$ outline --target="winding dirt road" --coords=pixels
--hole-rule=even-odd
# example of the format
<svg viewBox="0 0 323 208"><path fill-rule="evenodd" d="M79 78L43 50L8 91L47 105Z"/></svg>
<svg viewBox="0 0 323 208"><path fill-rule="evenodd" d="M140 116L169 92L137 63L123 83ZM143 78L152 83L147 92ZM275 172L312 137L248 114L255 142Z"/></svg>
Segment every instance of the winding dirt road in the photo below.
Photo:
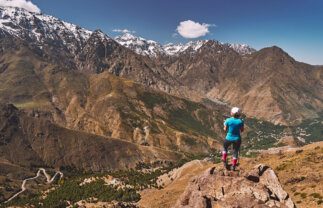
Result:
<svg viewBox="0 0 323 208"><path fill-rule="evenodd" d="M23 182L21 186L21 191L20 191L11 197L6 201L4 202L6 203L12 200L16 197L22 193L26 190L26 188L25 186L27 181L36 179L40 176L41 170L46 178L46 182L49 184L50 184L54 181L55 177L59 174L60 175L60 179L64 178L63 177L63 173L59 171L56 171L56 172L52 178L51 178L49 174L47 174L46 170L44 168L40 168L36 174L36 176L23 180Z"/></svg>

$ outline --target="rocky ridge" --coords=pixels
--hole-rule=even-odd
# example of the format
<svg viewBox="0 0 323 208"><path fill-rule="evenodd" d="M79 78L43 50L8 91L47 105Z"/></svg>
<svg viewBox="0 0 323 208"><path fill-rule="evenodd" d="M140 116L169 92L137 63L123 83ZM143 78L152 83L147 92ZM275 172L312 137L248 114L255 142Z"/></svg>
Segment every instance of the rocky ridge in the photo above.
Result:
<svg viewBox="0 0 323 208"><path fill-rule="evenodd" d="M261 165L257 165L252 171L245 173L241 171L239 172L223 172L218 170L214 167L195 177L191 180L186 189L177 202L174 207L195 207L206 208L217 207L221 208L244 207L256 208L257 207L279 207L294 208L295 206L286 191L284 191L276 175L272 169L267 166Z"/></svg>
<svg viewBox="0 0 323 208"><path fill-rule="evenodd" d="M161 45L156 42L152 40L147 40L141 37L138 37L128 33L123 34L114 38L118 43L130 49L140 55L149 56L147 57L154 58L157 56L177 56L181 53L188 51L192 54L196 53L198 50L200 48L210 40L203 40L191 41L185 44L177 44L169 43L165 45ZM245 44L220 43L225 47L230 48L242 55L247 55L252 53L256 51L256 50Z"/></svg>
<svg viewBox="0 0 323 208"><path fill-rule="evenodd" d="M21 8L9 7L0 7L1 16L0 19L0 35L3 37L9 35L33 42L41 48L47 44L54 44L57 49L70 51L70 53L77 54L81 51L87 41L91 36L93 32L73 24L61 20L52 16L44 14L34 13ZM192 41L184 45L182 44L175 45L171 43L163 46L152 40L147 40L143 38L135 36L126 32L124 35L115 37L115 41L124 46L130 49L138 54L150 57L155 57L158 55L176 55L190 48L194 51L197 51L206 41ZM226 45L242 55L249 54L256 51L246 44L234 44L226 43L222 45ZM101 39L112 39L101 32Z"/></svg>
<svg viewBox="0 0 323 208"><path fill-rule="evenodd" d="M34 13L21 8L9 7L0 7L0 11L1 15L0 20L0 33L2 38L7 35L11 35L26 40L31 41L35 43L40 47L42 47L50 42L54 42L55 46L61 49L67 50L73 53L79 52L82 47L92 33L92 31L87 30L78 26L74 24L68 23L50 15Z"/></svg>

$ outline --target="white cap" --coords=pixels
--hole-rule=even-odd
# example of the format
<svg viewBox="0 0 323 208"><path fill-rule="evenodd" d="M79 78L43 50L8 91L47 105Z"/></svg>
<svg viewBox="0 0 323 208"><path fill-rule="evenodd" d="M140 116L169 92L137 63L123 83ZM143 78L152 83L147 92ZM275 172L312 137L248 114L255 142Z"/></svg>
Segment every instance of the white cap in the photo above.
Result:
<svg viewBox="0 0 323 208"><path fill-rule="evenodd" d="M234 107L231 109L231 113L234 114L240 114L240 109L238 107Z"/></svg>

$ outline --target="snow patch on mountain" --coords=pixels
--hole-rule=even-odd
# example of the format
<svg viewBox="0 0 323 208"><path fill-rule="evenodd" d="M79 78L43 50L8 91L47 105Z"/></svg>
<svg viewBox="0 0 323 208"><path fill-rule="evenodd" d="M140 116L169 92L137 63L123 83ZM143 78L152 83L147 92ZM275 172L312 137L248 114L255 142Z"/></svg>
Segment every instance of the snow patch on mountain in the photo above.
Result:
<svg viewBox="0 0 323 208"><path fill-rule="evenodd" d="M0 37L11 35L32 42L42 48L48 42L54 43L55 47L63 50L67 50L75 54L80 51L91 36L96 32L96 36L102 41L111 40L107 35L100 31L93 31L87 30L81 27L61 20L52 16L28 11L22 8L14 7L6 7L0 6ZM170 43L165 45L161 45L153 40L147 40L141 37L135 36L129 33L125 33L123 35L115 37L115 41L138 54L150 57L152 58L160 55L167 56L176 56L183 52L193 54L197 52L208 40L191 41L185 44L176 44ZM222 43L216 42L234 50L240 54L243 55L249 54L256 51L246 44L236 44Z"/></svg>
<svg viewBox="0 0 323 208"><path fill-rule="evenodd" d="M245 44L238 44L226 43L223 45L227 45L228 46L237 52L242 55L247 55L252 53L256 51L256 50L250 47L249 45Z"/></svg>
<svg viewBox="0 0 323 208"><path fill-rule="evenodd" d="M81 46L92 35L92 31L82 28L78 26L61 20L55 17L49 15L41 14L30 12L22 8L14 7L0 7L0 31L5 34L7 34L26 40L30 40L41 45L47 40L54 40L70 49Z"/></svg>
<svg viewBox="0 0 323 208"><path fill-rule="evenodd" d="M123 34L123 35L115 37L115 41L116 41L120 44L130 49L136 53L142 55L153 57L157 56L158 54L162 54L165 52L164 51L161 45L156 42L151 40L147 40L143 38L135 36L129 33L128 33Z"/></svg>
<svg viewBox="0 0 323 208"><path fill-rule="evenodd" d="M208 40L203 40L191 41L185 44L177 44L169 43L163 46L154 41L135 36L126 32L125 34L115 37L115 41L124 46L130 49L136 53L142 55L150 57L155 57L158 55L176 56L184 52L189 52L192 54L196 53L204 44L208 42ZM250 54L256 50L245 44L239 44L221 43L216 41L216 42L234 50L240 54L245 55Z"/></svg>
<svg viewBox="0 0 323 208"><path fill-rule="evenodd" d="M190 52L193 54L199 50L207 41L205 40L200 40L196 41L191 41L186 44L178 44L176 45L172 43L167 44L163 46L164 49L166 54L171 56L180 54L181 53L185 51L190 49Z"/></svg>

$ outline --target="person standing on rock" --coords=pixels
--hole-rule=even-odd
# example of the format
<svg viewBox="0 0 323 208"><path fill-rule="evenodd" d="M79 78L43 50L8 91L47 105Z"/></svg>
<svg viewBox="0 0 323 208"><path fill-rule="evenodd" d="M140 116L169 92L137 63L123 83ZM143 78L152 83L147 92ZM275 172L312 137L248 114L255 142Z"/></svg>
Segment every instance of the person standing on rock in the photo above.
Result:
<svg viewBox="0 0 323 208"><path fill-rule="evenodd" d="M232 143L233 145L233 158L232 169L234 172L237 163L239 148L240 150L241 141L241 137L240 132L244 132L244 124L242 120L240 119L241 113L239 108L235 107L234 106L231 110L231 115L232 117L226 119L224 123L224 130L227 134L223 144L223 163L226 169L229 169L229 166L227 162L227 156L228 148Z"/></svg>

